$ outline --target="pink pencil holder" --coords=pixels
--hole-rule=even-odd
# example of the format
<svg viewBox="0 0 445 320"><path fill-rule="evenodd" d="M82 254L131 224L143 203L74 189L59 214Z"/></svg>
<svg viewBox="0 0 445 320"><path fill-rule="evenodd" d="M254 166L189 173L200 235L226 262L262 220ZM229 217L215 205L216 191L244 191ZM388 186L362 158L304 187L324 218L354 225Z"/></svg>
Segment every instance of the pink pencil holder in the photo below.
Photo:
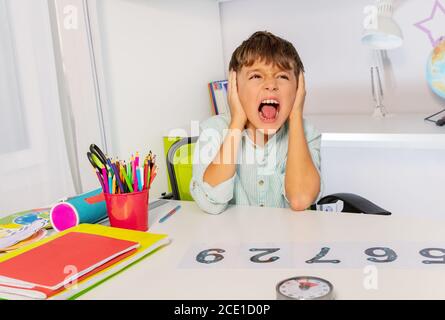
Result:
<svg viewBox="0 0 445 320"><path fill-rule="evenodd" d="M142 231L148 231L148 200L149 196L148 189L139 192L135 192L126 194L105 194L105 198L108 216L112 227Z"/></svg>

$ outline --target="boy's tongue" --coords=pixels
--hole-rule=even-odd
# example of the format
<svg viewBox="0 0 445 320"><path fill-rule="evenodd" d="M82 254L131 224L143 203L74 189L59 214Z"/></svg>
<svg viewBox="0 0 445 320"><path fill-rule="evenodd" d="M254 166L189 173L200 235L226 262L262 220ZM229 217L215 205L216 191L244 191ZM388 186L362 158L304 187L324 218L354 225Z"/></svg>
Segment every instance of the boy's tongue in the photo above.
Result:
<svg viewBox="0 0 445 320"><path fill-rule="evenodd" d="M269 105L265 105L264 107L263 105L261 112L264 117L268 119L273 119L275 118L277 113L277 109L274 107Z"/></svg>

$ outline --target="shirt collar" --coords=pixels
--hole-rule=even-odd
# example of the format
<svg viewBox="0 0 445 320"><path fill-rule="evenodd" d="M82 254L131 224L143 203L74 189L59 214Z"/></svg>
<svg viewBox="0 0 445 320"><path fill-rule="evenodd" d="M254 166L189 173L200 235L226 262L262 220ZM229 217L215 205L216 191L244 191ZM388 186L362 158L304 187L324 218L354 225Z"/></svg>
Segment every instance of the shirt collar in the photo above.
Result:
<svg viewBox="0 0 445 320"><path fill-rule="evenodd" d="M249 145L255 149L257 148L260 149L266 149L264 150L267 154L267 151L271 148L271 144L270 142L275 140L275 144L276 142L277 144L281 141L288 131L288 121L286 121L278 130L275 134L275 138L269 139L267 143L266 143L264 147L258 146L253 142L248 134L248 131L246 130L243 131L243 137Z"/></svg>

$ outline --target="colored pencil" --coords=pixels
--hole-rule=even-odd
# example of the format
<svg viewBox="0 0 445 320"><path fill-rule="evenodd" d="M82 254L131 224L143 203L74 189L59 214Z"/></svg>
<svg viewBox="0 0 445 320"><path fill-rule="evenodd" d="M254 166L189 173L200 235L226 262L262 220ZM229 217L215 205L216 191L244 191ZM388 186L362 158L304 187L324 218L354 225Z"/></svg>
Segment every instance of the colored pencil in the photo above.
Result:
<svg viewBox="0 0 445 320"><path fill-rule="evenodd" d="M107 170L104 166L102 169L102 173L104 186L104 191L105 193L109 193L108 184L108 179Z"/></svg>
<svg viewBox="0 0 445 320"><path fill-rule="evenodd" d="M131 193L132 191L133 193L133 188L129 179L127 175L124 171L124 169L122 166L121 169L123 173L124 179L126 182L127 186Z"/></svg>

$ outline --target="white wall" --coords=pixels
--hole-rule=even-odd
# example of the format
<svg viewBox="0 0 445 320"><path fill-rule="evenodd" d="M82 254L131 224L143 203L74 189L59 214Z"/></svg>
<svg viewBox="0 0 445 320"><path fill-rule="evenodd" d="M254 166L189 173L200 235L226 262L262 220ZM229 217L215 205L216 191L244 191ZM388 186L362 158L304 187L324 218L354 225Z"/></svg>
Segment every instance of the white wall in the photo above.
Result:
<svg viewBox="0 0 445 320"><path fill-rule="evenodd" d="M374 4L373 0L255 0L237 0L220 3L221 11L224 58L227 67L232 53L240 43L257 30L267 30L292 42L297 49L306 67L307 94L306 113L371 113L374 105L371 95L369 68L372 62L372 54L360 42L364 16L364 6ZM426 61L433 47L425 34L413 25L430 16L435 0L405 0L395 2L399 3L394 16L400 25L405 37L404 47L388 52L388 56L392 63L393 73L386 69L385 93L384 102L389 112L419 112L428 114L438 110L445 102L436 97L430 90L425 79Z"/></svg>
<svg viewBox="0 0 445 320"><path fill-rule="evenodd" d="M158 0L98 0L98 12L106 81L111 120L113 152L122 159L128 159L131 153L136 151L147 152L149 148L158 155L159 173L151 192L152 197L156 197L167 190L167 172L165 164L162 136L168 129L180 127L189 128L191 120L202 120L208 118L211 114L207 83L224 77L224 73L218 3L213 0L164 1Z"/></svg>
<svg viewBox="0 0 445 320"><path fill-rule="evenodd" d="M240 43L257 30L268 30L293 42L305 63L308 91L306 112L311 114L324 113L371 113L375 105L371 97L369 68L372 63L372 52L360 44L364 16L363 10L366 5L373 4L373 0L311 0L236 0L219 3L215 0L164 1L158 0L98 0L99 31L106 84L108 105L111 115L113 153L121 158L128 158L132 152L150 149L158 154L160 170L152 191L154 197L167 190L167 178L162 140L162 135L172 128L190 128L190 120L203 120L211 115L206 84L212 80L224 78L232 52ZM433 0L407 0L398 2L395 18L401 26L405 37L405 42L402 48L387 53L394 70L386 69L384 102L390 112L418 112L429 114L440 108L442 102L428 88L425 78L426 61L432 48L427 36L413 24L428 17L433 6Z"/></svg>

